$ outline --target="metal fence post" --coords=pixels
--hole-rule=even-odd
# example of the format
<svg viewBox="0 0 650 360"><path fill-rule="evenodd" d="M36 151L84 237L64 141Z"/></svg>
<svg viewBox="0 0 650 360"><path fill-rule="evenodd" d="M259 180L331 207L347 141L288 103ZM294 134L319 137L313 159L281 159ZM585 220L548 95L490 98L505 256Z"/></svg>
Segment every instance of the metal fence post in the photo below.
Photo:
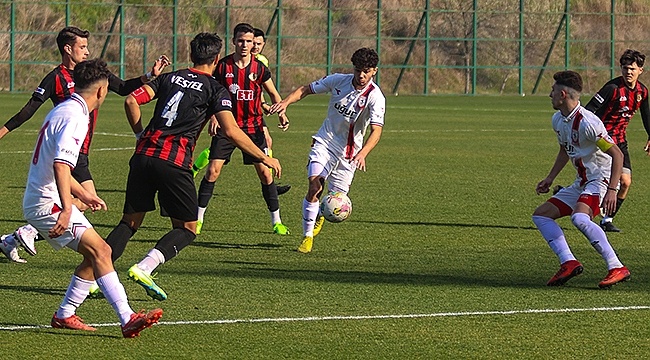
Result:
<svg viewBox="0 0 650 360"><path fill-rule="evenodd" d="M177 23L178 0L174 0L173 4L172 15L172 50L173 48L172 57L172 71L176 71L177 67L178 58L177 54L178 46Z"/></svg>
<svg viewBox="0 0 650 360"><path fill-rule="evenodd" d="M381 59L381 30L382 2L381 0L377 0L376 21L376 51ZM375 82L380 86L381 75L381 71L377 71L375 78Z"/></svg>
<svg viewBox="0 0 650 360"><path fill-rule="evenodd" d="M70 25L71 11L70 0L66 0L65 11L65 21L66 27Z"/></svg>
<svg viewBox="0 0 650 360"><path fill-rule="evenodd" d="M15 33L16 29L15 14L15 5L13 0L10 6L10 51L9 68L10 66L9 75L10 79L9 90L14 92L15 72Z"/></svg>
<svg viewBox="0 0 650 360"><path fill-rule="evenodd" d="M565 56L565 70L568 70L570 66L570 10L570 0L565 0Z"/></svg>
<svg viewBox="0 0 650 360"><path fill-rule="evenodd" d="M471 94L476 95L477 75L477 40L477 33L478 21L477 17L478 5L478 0L473 0L472 17L472 70L472 79Z"/></svg>
<svg viewBox="0 0 650 360"><path fill-rule="evenodd" d="M331 74L332 68L332 55L331 51L332 43L332 6L333 8L332 0L328 0L327 9L327 28L326 51L326 75Z"/></svg>
<svg viewBox="0 0 650 360"><path fill-rule="evenodd" d="M120 55L120 69L119 73L121 78L125 78L125 73L126 51L125 46L126 48L126 42L124 24L124 0L120 0L120 47L119 51Z"/></svg>
<svg viewBox="0 0 650 360"><path fill-rule="evenodd" d="M523 86L524 84L524 45L525 47L524 38L524 0L520 0L519 3L519 84L518 91L520 95L524 94Z"/></svg>
<svg viewBox="0 0 650 360"><path fill-rule="evenodd" d="M610 23L610 78L615 78L615 68L616 64L615 60L616 56L615 51L615 6L616 0L611 0Z"/></svg>
<svg viewBox="0 0 650 360"><path fill-rule="evenodd" d="M430 0L425 0L425 29L424 66L424 80L423 93L427 96L429 93L429 81L430 45L430 18L429 14L430 10Z"/></svg>
<svg viewBox="0 0 650 360"><path fill-rule="evenodd" d="M280 78L281 70L281 66L282 62L280 60L281 53L282 31L282 25L281 21L282 15L282 0L278 0L277 7L278 16L277 17L277 24L276 29L277 35L276 48L277 54L276 75L275 79L277 88L279 91L281 84L281 76Z"/></svg>
<svg viewBox="0 0 650 360"><path fill-rule="evenodd" d="M225 3L225 19L224 34L224 38L223 40L225 44L225 53L226 55L230 53L230 37L229 35L231 31L230 26L230 0L226 0Z"/></svg>

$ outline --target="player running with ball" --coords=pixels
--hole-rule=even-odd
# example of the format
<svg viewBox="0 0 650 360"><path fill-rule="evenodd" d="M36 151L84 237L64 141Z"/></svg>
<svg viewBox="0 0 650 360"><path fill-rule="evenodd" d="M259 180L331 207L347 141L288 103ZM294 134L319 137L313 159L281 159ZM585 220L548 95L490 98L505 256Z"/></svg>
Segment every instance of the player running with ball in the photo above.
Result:
<svg viewBox="0 0 650 360"><path fill-rule="evenodd" d="M270 113L284 113L289 105L311 94L331 93L327 116L318 132L313 137L312 146L307 167L309 183L308 191L303 202L303 240L298 249L302 254L311 252L314 238L320 231L324 222L323 216L319 214L319 199L323 192L324 182L328 180L328 190L348 193L356 169L366 171L366 157L379 142L384 122L385 108L385 98L379 87L373 80L373 76L377 73L379 58L374 49L362 48L354 52L351 59L354 69L353 74L332 74L301 87L290 94L283 100L271 106ZM369 126L371 132L364 144L364 136Z"/></svg>

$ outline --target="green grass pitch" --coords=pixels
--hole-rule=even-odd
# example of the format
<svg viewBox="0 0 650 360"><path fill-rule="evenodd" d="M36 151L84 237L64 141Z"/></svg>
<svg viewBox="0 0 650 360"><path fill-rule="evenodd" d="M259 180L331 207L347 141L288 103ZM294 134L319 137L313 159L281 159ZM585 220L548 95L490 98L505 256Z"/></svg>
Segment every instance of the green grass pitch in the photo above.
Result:
<svg viewBox="0 0 650 360"><path fill-rule="evenodd" d="M548 97L389 97L383 138L367 160L368 172L357 172L350 194L354 210L350 218L341 224L326 223L310 255L295 252L301 238L301 202L307 186L305 167L310 141L326 113L328 96L313 96L289 107L290 130L278 131L275 117L267 118L274 138L274 154L281 160L284 174L280 182L292 184L292 190L280 198L282 218L293 234L285 237L274 235L254 170L241 164L239 152L218 181L202 233L178 257L159 267L158 283L170 296L162 303L149 299L141 287L126 278L126 270L141 258L170 227L169 221L152 211L115 265L134 309L164 308L163 321L136 339L122 339L112 308L103 300L88 299L77 311L88 323L101 325L94 334L48 328L52 313L57 309L80 255L68 250L56 252L45 242L37 242L37 255L20 265L0 259L0 356L4 359L52 358L133 359L169 358L214 359L343 359L580 358L584 359L647 358L650 354L648 336L650 271L647 210L650 206L650 161L643 153L646 136L638 114L631 122L628 134L635 181L616 223L624 231L609 238L632 274L630 281L602 291L596 285L606 274L604 262L567 218L560 221L575 254L585 265L585 272L559 289L544 286L558 268L557 260L531 222L531 212L548 197L535 195L534 188L550 169L558 147L549 123L553 111ZM101 110L89 161L99 194L108 203L109 211L87 215L102 236L106 236L121 217L128 162L135 141L125 119L122 98L110 96ZM48 104L30 121L0 141L0 232L9 233L23 223L21 205L30 156ZM3 119L8 119L28 100L28 94L0 95ZM565 185L573 181L574 169L565 169L557 181ZM210 138L204 133L196 150L206 147Z"/></svg>

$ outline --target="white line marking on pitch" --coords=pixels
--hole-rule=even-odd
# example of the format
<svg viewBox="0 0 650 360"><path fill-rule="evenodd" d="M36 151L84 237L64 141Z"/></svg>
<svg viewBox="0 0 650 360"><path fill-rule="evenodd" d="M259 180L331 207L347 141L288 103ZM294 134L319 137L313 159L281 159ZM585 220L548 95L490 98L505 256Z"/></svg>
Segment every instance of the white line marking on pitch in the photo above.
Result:
<svg viewBox="0 0 650 360"><path fill-rule="evenodd" d="M134 150L134 147L125 147L121 148L115 147L117 148L102 148L92 149L91 152L100 151L117 151L130 150ZM32 154L34 150L28 150L30 151L24 150L17 150L15 151L4 151L0 152L0 154L26 154L24 153Z"/></svg>
<svg viewBox="0 0 650 360"><path fill-rule="evenodd" d="M573 308L557 309L539 309L492 311L456 312L449 312L425 314L369 315L333 316L286 318L229 319L217 320L177 321L161 321L157 325L189 325L224 324L251 323L270 323L293 322L324 321L351 320L403 319L446 317L483 316L514 315L523 314L560 313L597 312L639 310L650 310L650 306L622 306L620 307ZM31 330L31 329L52 328L48 325L30 325L26 326L6 326L0 327L0 331ZM100 327L119 326L119 323L105 323L101 324L88 324L95 327Z"/></svg>

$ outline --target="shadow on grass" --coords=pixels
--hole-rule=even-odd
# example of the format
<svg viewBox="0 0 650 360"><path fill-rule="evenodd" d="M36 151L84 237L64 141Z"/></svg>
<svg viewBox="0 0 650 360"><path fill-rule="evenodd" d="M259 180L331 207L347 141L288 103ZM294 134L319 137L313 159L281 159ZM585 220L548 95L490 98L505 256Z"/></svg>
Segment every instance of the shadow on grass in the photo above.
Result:
<svg viewBox="0 0 650 360"><path fill-rule="evenodd" d="M37 334L48 334L60 336L85 337L113 338L118 339L124 338L122 337L124 336L104 334L99 330L95 332L89 331L84 331L65 329L55 329L49 326L45 325L26 324L6 323L0 322L0 327L26 327L23 329L1 329L0 330L15 332L16 330L20 330L22 332L27 332Z"/></svg>
<svg viewBox="0 0 650 360"><path fill-rule="evenodd" d="M64 296L67 289L57 288L45 288L32 286L12 285L0 285L0 291L6 290L10 290L24 292L31 292L48 295L53 295Z"/></svg>
<svg viewBox="0 0 650 360"><path fill-rule="evenodd" d="M388 225L394 225L417 226L436 226L459 227L466 227L489 228L507 229L526 230L537 230L535 227L531 226L499 225L477 224L465 223L455 223L433 222L424 222L402 221L374 221L370 220L366 221L352 220L352 222L357 223L377 224Z"/></svg>
<svg viewBox="0 0 650 360"><path fill-rule="evenodd" d="M98 194L105 193L126 193L126 189L99 189L100 188L96 189L96 191Z"/></svg>
<svg viewBox="0 0 650 360"><path fill-rule="evenodd" d="M190 245L192 246L208 248L221 249L245 249L268 250L273 250L285 247L284 245L272 243L243 244L231 243L223 243L207 241L195 241Z"/></svg>
<svg viewBox="0 0 650 360"><path fill-rule="evenodd" d="M287 269L242 267L237 269L228 269L220 268L217 272L219 277L267 279L272 280L312 281L329 283L368 284L378 284L418 286L439 286L456 285L461 286L506 288L546 288L545 281L533 276L523 276L512 277L511 273L495 274L489 276L478 274L452 272L446 273L422 274L356 271L323 270L311 269ZM200 276L212 275L216 273L206 268L206 272L178 271L169 271L170 276L173 273L180 276L189 275Z"/></svg>

